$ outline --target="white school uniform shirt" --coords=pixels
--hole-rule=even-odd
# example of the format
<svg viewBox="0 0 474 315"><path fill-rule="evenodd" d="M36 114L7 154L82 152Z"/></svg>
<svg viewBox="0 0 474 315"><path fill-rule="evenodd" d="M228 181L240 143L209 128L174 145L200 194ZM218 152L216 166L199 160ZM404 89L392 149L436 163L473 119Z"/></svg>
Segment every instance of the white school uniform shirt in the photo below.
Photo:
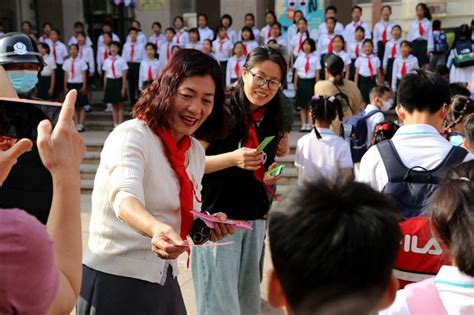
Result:
<svg viewBox="0 0 474 315"><path fill-rule="evenodd" d="M261 38L260 30L255 26L253 26L252 29L253 35L254 33L255 41L258 43L260 43L260 36ZM240 41L241 37L242 39L242 31L239 31L238 37Z"/></svg>
<svg viewBox="0 0 474 315"><path fill-rule="evenodd" d="M423 39L428 41L428 51L433 51L434 47L434 45L432 33L432 28L431 23L428 19L424 18L423 20L419 21L418 19L413 20L411 24L410 25L408 32L408 41L413 42L411 41L419 40ZM421 23L424 30L423 35L420 34L419 25L420 21Z"/></svg>
<svg viewBox="0 0 474 315"><path fill-rule="evenodd" d="M363 76L364 77L369 77L371 76L368 60L369 60L369 58L373 68L373 75L376 76L378 72L377 72L380 67L381 63L379 59L376 55L372 54L368 56L362 53L360 57L356 59L355 66L359 71L359 75Z"/></svg>
<svg viewBox="0 0 474 315"><path fill-rule="evenodd" d="M271 32L272 26L268 25L267 25L261 29L260 34L261 38L263 38L263 42L266 43L272 36Z"/></svg>
<svg viewBox="0 0 474 315"><path fill-rule="evenodd" d="M55 43L51 41L50 49L50 53L54 60L56 64L63 64L65 57L68 56L68 50L65 44L60 41L55 42ZM56 51L56 54L54 54L54 51Z"/></svg>
<svg viewBox="0 0 474 315"><path fill-rule="evenodd" d="M139 63L144 59L146 58L146 54L144 45L138 42L134 43L130 42L126 42L128 43L125 43L123 48L122 57L128 62L135 63ZM133 51L133 57L132 54L132 49Z"/></svg>
<svg viewBox="0 0 474 315"><path fill-rule="evenodd" d="M94 53L92 47L90 46L84 45L86 46L80 46L79 49L78 57L85 61L88 66L89 71L89 75L94 73L95 71L95 66Z"/></svg>
<svg viewBox="0 0 474 315"><path fill-rule="evenodd" d="M99 48L103 46L104 46L103 37L103 35L100 35L98 39L97 46ZM120 38L117 34L113 33L112 34L112 41L116 41L120 43Z"/></svg>
<svg viewBox="0 0 474 315"><path fill-rule="evenodd" d="M47 35L43 35L40 37L39 38L38 42L42 42L47 44L51 47L53 42L52 41Z"/></svg>
<svg viewBox="0 0 474 315"><path fill-rule="evenodd" d="M165 41L167 42L162 43L162 44L159 50L159 59L161 67L162 68L164 68L166 65L169 59L172 55L171 52L172 48L175 44L172 40L172 42Z"/></svg>
<svg viewBox="0 0 474 315"><path fill-rule="evenodd" d="M316 75L316 71L321 69L320 62L320 56L315 52L311 53L307 55L303 52L298 55L293 66L297 72L298 78L305 79L313 79ZM309 60L309 68L307 73L305 69L307 62Z"/></svg>
<svg viewBox="0 0 474 315"><path fill-rule="evenodd" d="M457 267L444 265L441 268L435 278L435 287L442 303L448 314L469 315L474 314L474 278L462 273ZM389 308L379 312L379 315L410 315L410 314L406 300L406 290L398 290L395 301Z"/></svg>
<svg viewBox="0 0 474 315"><path fill-rule="evenodd" d="M386 22L382 20L381 20L375 24L373 32L373 36L374 52L377 52L377 42L382 41L382 37L384 30L386 30L387 38L387 42L392 39L391 31L395 23L391 21Z"/></svg>
<svg viewBox="0 0 474 315"><path fill-rule="evenodd" d="M314 40L315 42L316 43L317 43L320 37L320 35L318 29L314 28L316 29L312 29L309 33L310 33L310 38Z"/></svg>
<svg viewBox="0 0 474 315"><path fill-rule="evenodd" d="M188 32L184 30L184 28L180 29L182 30L176 30L176 34L174 37L174 42L178 45L183 48L185 47L189 40L189 36Z"/></svg>
<svg viewBox="0 0 474 315"><path fill-rule="evenodd" d="M200 41L201 43L206 39L208 39L212 41L214 37L214 32L207 26L204 28L202 28L198 27L198 29L200 37Z"/></svg>
<svg viewBox="0 0 474 315"><path fill-rule="evenodd" d="M254 49L259 47L260 46L257 41L253 40L251 40L246 42L244 41L242 42L244 46L247 50L247 53L250 54Z"/></svg>
<svg viewBox="0 0 474 315"><path fill-rule="evenodd" d="M371 32L369 27L368 24L361 20L358 22L353 22L353 21L346 25L344 31L344 38L346 42L347 43L351 43L355 41L355 30L358 26L362 26L364 28L365 32L365 38L371 38Z"/></svg>
<svg viewBox="0 0 474 315"><path fill-rule="evenodd" d="M243 55L239 58L236 57L238 56L232 55L234 56L230 57L227 63L226 70L226 86L230 86L231 84L231 79L237 79L240 77L243 65L245 64L246 59ZM236 69L237 63L239 68L238 77L235 69Z"/></svg>
<svg viewBox="0 0 474 315"><path fill-rule="evenodd" d="M318 132L322 135L322 139L317 139L314 129L308 134L299 139L297 143L297 147L295 155L295 165L299 171L298 182L301 186L305 181L310 181L322 178L326 178L334 181L337 177L340 169L352 168L353 164L349 144L342 138L329 129L322 128L318 128Z"/></svg>
<svg viewBox="0 0 474 315"><path fill-rule="evenodd" d="M118 55L114 58L111 56L105 60L104 65L103 63L102 69L105 73L105 77L112 79L122 78L124 71L128 70L128 66L126 60L120 56ZM112 64L114 64L115 73L115 77L112 69Z"/></svg>
<svg viewBox="0 0 474 315"><path fill-rule="evenodd" d="M202 48L202 43L200 42L193 43L190 41L186 44L185 48L188 49L192 49L201 50Z"/></svg>
<svg viewBox="0 0 474 315"><path fill-rule="evenodd" d="M97 55L96 58L98 73L101 74L102 74L102 67L106 59L108 59L110 56L109 49L110 48L104 45L100 47L99 47L97 51Z"/></svg>
<svg viewBox="0 0 474 315"><path fill-rule="evenodd" d="M146 81L150 81L149 78L149 70L151 67L152 76L152 80L154 80L157 76L161 68L161 65L158 59L155 58L151 60L150 59L146 59L142 60L140 64L139 77L139 82L138 86L139 90L143 90L143 83Z"/></svg>
<svg viewBox="0 0 474 315"><path fill-rule="evenodd" d="M414 56L410 54L406 59L401 56L397 57L394 61L392 72L392 85L391 87L394 92L396 89L396 84L398 79L402 79L402 74L401 72L404 62L406 66L406 74L407 74L414 71L414 70L419 68L418 59Z"/></svg>
<svg viewBox="0 0 474 315"><path fill-rule="evenodd" d="M42 55L45 65L42 70L40 74L42 77L51 76L52 73L56 68L57 67L52 56L48 54L47 54L43 56Z"/></svg>
<svg viewBox="0 0 474 315"><path fill-rule="evenodd" d="M328 53L328 49L329 43L333 40L336 35L334 34L330 35L326 34L321 36L317 43L317 51L320 56Z"/></svg>
<svg viewBox="0 0 474 315"><path fill-rule="evenodd" d="M86 71L88 67L84 60L78 57L74 59L71 57L65 60L63 64L62 69L66 72L68 76L67 81L69 83L83 83L82 73ZM73 69L73 63L74 65L74 72L72 71Z"/></svg>
<svg viewBox="0 0 474 315"><path fill-rule="evenodd" d="M351 63L351 59L349 53L345 52L347 51L342 50L338 52L337 53L334 49L333 54L334 54L338 56L344 61L344 65L350 65Z"/></svg>
<svg viewBox="0 0 474 315"><path fill-rule="evenodd" d="M422 124L415 124L411 125L406 125L399 128L392 139L391 139L400 157L403 164L408 168L412 168L418 166L431 170L438 166L445 158L453 145L441 135L435 128L430 125ZM383 162L377 148L373 145L366 153L361 160L360 169L357 177L357 181L369 184L376 190L381 191L388 182L388 176ZM471 154L468 154L464 161L468 161L474 158Z"/></svg>
<svg viewBox="0 0 474 315"><path fill-rule="evenodd" d="M395 40L393 39L388 42L387 42L384 55L383 62L383 69L387 69L388 64L388 60L392 58L392 50L395 45L395 56L394 58L401 56L400 49L400 44L403 39L401 38L397 40Z"/></svg>
<svg viewBox="0 0 474 315"><path fill-rule="evenodd" d="M385 118L384 114L381 112L377 112L379 113L374 114L370 117L366 119L367 129L367 139L366 144L368 148L371 144L371 141L374 133L375 127L378 124L384 122ZM374 105L370 104L366 106L365 111L365 115L366 115L374 111L380 111L380 109Z"/></svg>
<svg viewBox="0 0 474 315"><path fill-rule="evenodd" d="M162 43L166 42L166 37L162 34L160 33L158 36L154 34L150 36L148 42L155 44L157 47L157 49L158 51Z"/></svg>
<svg viewBox="0 0 474 315"><path fill-rule="evenodd" d="M308 32L300 33L298 32L297 34L292 37L292 41L290 43L290 48L293 54L296 56L302 51L302 43L306 40ZM301 48L300 45L300 40L301 42Z"/></svg>
<svg viewBox="0 0 474 315"><path fill-rule="evenodd" d="M77 44L77 39L76 35L72 35L74 36L71 36L68 42L68 46L70 46L72 44ZM85 45L90 47L94 45L93 44L91 38L88 36L86 36Z"/></svg>
<svg viewBox="0 0 474 315"><path fill-rule="evenodd" d="M345 44L347 45L350 56L350 59L356 59L362 55L363 53L363 49L362 51L363 45L363 41L358 42L356 41L349 44ZM357 48L358 46L358 52L356 55Z"/></svg>
<svg viewBox="0 0 474 315"><path fill-rule="evenodd" d="M226 39L226 38L222 40L218 38L212 42L212 50L218 61L225 61L229 59L229 54L232 50L233 48L233 44L230 39Z"/></svg>
<svg viewBox="0 0 474 315"><path fill-rule="evenodd" d="M137 42L143 45L146 45L147 41L146 35L143 31L139 31L138 35L137 36ZM127 43L132 41L130 35L128 35L126 41Z"/></svg>
<svg viewBox="0 0 474 315"><path fill-rule="evenodd" d="M344 27L342 23L338 22L337 22L335 27L334 34L339 35L344 35ZM318 29L319 37L328 33L327 28L326 22L324 22L319 25Z"/></svg>
<svg viewBox="0 0 474 315"><path fill-rule="evenodd" d="M237 41L237 32L231 27L230 26L227 30L227 35L228 37L232 42L234 45L236 42L241 40L241 36Z"/></svg>

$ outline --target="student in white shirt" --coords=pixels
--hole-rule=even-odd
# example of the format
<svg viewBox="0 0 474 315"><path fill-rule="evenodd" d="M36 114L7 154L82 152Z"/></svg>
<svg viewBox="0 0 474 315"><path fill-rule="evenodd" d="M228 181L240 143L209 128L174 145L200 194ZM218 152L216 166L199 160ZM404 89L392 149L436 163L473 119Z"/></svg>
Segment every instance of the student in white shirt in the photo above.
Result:
<svg viewBox="0 0 474 315"><path fill-rule="evenodd" d="M271 38L273 37L272 34L272 28L274 24L277 20L276 16L274 12L270 10L268 10L265 14L265 19L266 25L262 28L260 32L261 38L261 46L266 45L267 41Z"/></svg>
<svg viewBox="0 0 474 315"><path fill-rule="evenodd" d="M97 61L97 70L99 75L102 75L102 67L105 61L109 56L110 45L112 42L112 37L111 33L104 33L103 36L103 43L97 50L96 63Z"/></svg>
<svg viewBox="0 0 474 315"><path fill-rule="evenodd" d="M332 17L336 19L337 21L337 7L331 5L326 7L325 12L325 19ZM337 35L344 35L344 27L341 22L337 22L333 32ZM318 28L318 32L319 36L321 36L327 34L327 29L326 22L324 22L320 24Z"/></svg>
<svg viewBox="0 0 474 315"><path fill-rule="evenodd" d="M298 169L298 184L303 185L308 181L313 181L324 178L334 182L340 175L351 179L353 164L349 144L341 137L335 134L330 128L332 122L336 119L340 112L342 105L338 99L333 96L313 96L311 102L311 114L313 122L313 127L311 132L298 140L295 156L295 165Z"/></svg>
<svg viewBox="0 0 474 315"><path fill-rule="evenodd" d="M333 47L333 51L331 52L335 55L339 56L343 61L345 66L344 67L344 75L346 79L349 79L351 60L349 53L346 52L345 47L345 41L342 35L335 35L332 41ZM321 68L325 67L324 62L321 63ZM322 69L321 72L323 71Z"/></svg>
<svg viewBox="0 0 474 315"><path fill-rule="evenodd" d="M244 46L243 46L242 42L236 42L233 49L233 56L228 59L226 70L226 86L229 87L238 80L241 75L243 65L245 64L246 59L243 54L243 50Z"/></svg>
<svg viewBox="0 0 474 315"><path fill-rule="evenodd" d="M347 48L348 46L348 51L350 55L351 61L350 70L348 79L353 81L355 77L355 64L356 60L360 57L363 52L363 43L365 36L365 30L362 26L358 26L355 31L355 41L351 43L346 43Z"/></svg>
<svg viewBox="0 0 474 315"><path fill-rule="evenodd" d="M302 46L304 41L308 38L310 38L308 29L308 25L307 20L303 17L301 17L298 21L297 23L298 29L297 33L292 37L292 41L288 44L290 44L291 57L290 55L290 66L298 56L302 50Z"/></svg>
<svg viewBox="0 0 474 315"><path fill-rule="evenodd" d="M202 48L202 43L200 39L200 34L197 28L191 28L188 32L189 37L189 41L188 42L184 48L188 49L192 49L201 50Z"/></svg>
<svg viewBox="0 0 474 315"><path fill-rule="evenodd" d="M241 36L242 42L244 46L244 55L246 58L249 53L259 46L258 42L255 39L254 33L253 33L251 28L247 26L244 26L241 31Z"/></svg>
<svg viewBox="0 0 474 315"><path fill-rule="evenodd" d="M385 121L385 117L384 112L388 111L392 106L392 100L393 94L391 89L384 85L378 85L371 89L369 96L370 98L370 104L367 105L364 112L365 116L369 115L370 117L366 118L367 132L367 140L366 144L368 148L371 145L376 125Z"/></svg>
<svg viewBox="0 0 474 315"><path fill-rule="evenodd" d="M474 162L470 161L457 166L448 172L445 179L436 192L427 209L430 225L439 243L444 245L443 251L449 252L452 260L452 266L442 266L436 276L421 282L409 285L397 292L395 302L388 308L380 312L379 315L405 315L428 314L452 314L469 315L474 313L474 271L472 260L474 253L474 247L472 234L474 218L474 172Z"/></svg>
<svg viewBox="0 0 474 315"><path fill-rule="evenodd" d="M419 3L416 7L416 16L415 20L411 22L408 32L408 39L411 43L412 47L413 55L418 58L419 65L422 67L429 63L429 52L433 51L434 45L432 33L431 16L430 11L428 7L425 3Z"/></svg>
<svg viewBox="0 0 474 315"><path fill-rule="evenodd" d="M63 84L64 78L64 72L62 66L64 59L68 54L68 50L65 44L59 40L60 32L56 29L52 29L50 33L51 44L50 48L51 54L56 64L55 77L56 78L55 83L55 94L53 98L55 100L62 100L64 97L64 88Z"/></svg>
<svg viewBox="0 0 474 315"><path fill-rule="evenodd" d="M110 46L110 56L105 61L102 67L104 74L104 103L108 104L108 103L112 104L112 112L114 127L115 127L122 123L124 118L124 113L123 102L126 97L126 90L128 66L126 60L119 55L120 47L120 43L113 41Z"/></svg>
<svg viewBox="0 0 474 315"><path fill-rule="evenodd" d="M114 33L113 32L112 25L107 21L105 21L102 25L102 33L99 37L98 39L97 46L99 48L104 45L103 35L106 33L110 33L113 41L121 42L121 41L118 35Z"/></svg>
<svg viewBox="0 0 474 315"><path fill-rule="evenodd" d="M79 48L77 44L71 44L69 47L70 57L64 61L63 67L64 73L64 80L63 85L65 94L74 88L78 91L75 105L76 111L75 110L74 120L76 124L77 131L81 132L85 131L84 127L85 119L85 115L84 105L88 104L86 90L87 82L86 71L88 67L85 61L78 56Z"/></svg>
<svg viewBox="0 0 474 315"><path fill-rule="evenodd" d="M386 81L391 85L392 79L392 73L393 65L395 58L400 56L400 44L402 40L401 36L402 30L400 25L394 25L391 32L392 38L389 42L387 42L383 60L382 64L384 76Z"/></svg>
<svg viewBox="0 0 474 315"><path fill-rule="evenodd" d="M411 50L411 46L410 42L406 41L402 41L400 44L400 49L401 55L395 59L393 65L391 85L392 90L395 91L397 90L399 83L408 73L412 72L416 69L419 69L418 60L416 57L410 54Z"/></svg>
<svg viewBox="0 0 474 315"><path fill-rule="evenodd" d="M365 38L370 40L371 36L371 32L369 26L365 22L361 20L362 12L362 8L357 5L353 7L351 12L352 20L350 23L345 26L344 33L344 37L347 43L351 43L355 41L355 30L358 26L362 26L364 28L365 32Z"/></svg>
<svg viewBox="0 0 474 315"><path fill-rule="evenodd" d="M320 75L318 79L325 80L325 70L324 72L325 67L324 62L325 56L329 53L333 53L334 48L333 43L336 35L334 31L335 30L336 20L334 17L327 17L326 20L327 30L327 34L321 36L317 43L317 52L319 56L319 59L321 63L320 67L321 69Z"/></svg>
<svg viewBox="0 0 474 315"><path fill-rule="evenodd" d="M176 32L174 28L169 27L171 28L166 29L165 34L166 41L162 43L162 44L159 50L159 59L161 66L161 68L164 68L168 62L168 61L171 57L172 53L171 51L173 46L175 45L175 41L174 39Z"/></svg>
<svg viewBox="0 0 474 315"><path fill-rule="evenodd" d="M78 57L85 61L88 67L86 74L86 88L87 100L92 100L92 96L91 85L93 84L93 80L95 71L95 65L94 54L93 50L91 46L86 45L86 38L85 33L81 32L76 35L77 39L77 42L79 49ZM84 108L87 112L91 110L91 104L85 104Z"/></svg>
<svg viewBox="0 0 474 315"><path fill-rule="evenodd" d="M49 45L44 42L39 42L37 46L45 64L40 74L38 79L37 90L37 98L45 100L51 100L54 93L55 79L55 73L56 65L53 58L50 55L50 49Z"/></svg>
<svg viewBox="0 0 474 315"><path fill-rule="evenodd" d="M456 29L455 34L455 39L449 54L447 61L447 66L450 70L449 73L449 82L461 82L467 84L474 82L474 65L465 66L461 67L456 65L455 61L457 56L463 55L466 56L470 53L474 53L474 42L470 38L470 30L467 24L463 24Z"/></svg>
<svg viewBox="0 0 474 315"><path fill-rule="evenodd" d="M158 52L160 48L162 43L166 41L166 37L161 32L162 26L160 22L156 21L152 23L152 31L153 33L149 38L148 42L152 43L156 46L157 50Z"/></svg>
<svg viewBox="0 0 474 315"><path fill-rule="evenodd" d="M251 29L254 36L256 42L260 45L261 41L260 31L255 25L255 17L253 13L248 13L246 14L245 15L244 23L244 27L246 26L250 28ZM239 33L238 38L241 38L242 36L242 29Z"/></svg>
<svg viewBox="0 0 474 315"><path fill-rule="evenodd" d="M70 37L69 41L68 42L68 46L70 46L72 44L77 44L78 42L77 37L79 33L83 33L84 35L86 34L84 24L81 22L79 21L74 23L74 35ZM86 36L86 38L85 45L89 46L93 46L93 44L91 38L88 36Z"/></svg>
<svg viewBox="0 0 474 315"><path fill-rule="evenodd" d="M232 17L228 14L224 14L220 19L220 25L224 26L225 27L227 31L227 35L232 42L233 43L234 43L239 40L237 36L237 32L231 27L233 23L233 21Z"/></svg>
<svg viewBox="0 0 474 315"><path fill-rule="evenodd" d="M146 59L142 60L140 64L139 79L138 87L139 91L144 90L157 76L161 69L159 61L156 57L157 51L156 46L152 43L147 43L145 47L146 51Z"/></svg>
<svg viewBox="0 0 474 315"><path fill-rule="evenodd" d="M40 42L46 43L51 47L52 42L50 38L49 39L50 32L52 29L52 25L48 22L47 22L43 24L43 35L41 35L38 39L39 43Z"/></svg>
<svg viewBox="0 0 474 315"><path fill-rule="evenodd" d="M229 58L232 53L233 44L227 37L227 32L224 26L219 26L217 30L218 34L216 39L212 42L212 48L214 55L219 62L221 68L225 77L226 74L227 64ZM227 80L224 76L225 81Z"/></svg>
<svg viewBox="0 0 474 315"><path fill-rule="evenodd" d="M381 63L377 56L373 55L373 42L369 39L365 39L363 43L363 52L360 57L356 60L355 65L356 70L354 82L358 85L365 103L369 104L370 100L369 98L369 94L371 90L374 86L383 82L381 79L381 72L380 67Z"/></svg>
<svg viewBox="0 0 474 315"><path fill-rule="evenodd" d="M137 42L142 45L145 46L147 42L146 34L141 30L141 25L140 21L136 20L133 20L130 27L135 28L138 30L137 38ZM126 41L126 42L130 42L131 40L130 35L128 35Z"/></svg>
<svg viewBox="0 0 474 315"><path fill-rule="evenodd" d="M180 46L181 47L185 47L189 39L188 34L185 30L184 25L184 20L182 16L176 16L174 19L173 25L176 33L174 39L175 44Z"/></svg>
<svg viewBox="0 0 474 315"><path fill-rule="evenodd" d="M130 37L130 41L125 43L123 47L122 57L125 59L128 65L128 80L129 94L131 105L135 104L138 94L138 84L140 65L141 61L145 58L145 49L143 45L138 41L138 34L139 30L133 27L129 29L128 36Z"/></svg>
<svg viewBox="0 0 474 315"><path fill-rule="evenodd" d="M307 38L303 43L302 51L298 56L292 67L295 69L295 94L296 92L295 106L301 108L300 113L302 125L300 132L307 132L311 131L311 125L309 122L309 108L314 89L316 82L316 77L317 73L320 68L319 56L316 51L316 44L311 38Z"/></svg>
<svg viewBox="0 0 474 315"><path fill-rule="evenodd" d="M206 39L210 39L210 40L214 39L214 33L208 26L208 16L203 13L199 13L197 17L199 35L200 41L202 45L202 41Z"/></svg>
<svg viewBox="0 0 474 315"><path fill-rule="evenodd" d="M375 24L373 31L373 42L375 47L374 51L382 62L384 57L385 51L385 47L388 41L392 39L391 34L392 27L396 24L392 21L390 21L390 17L392 12L391 5L383 5L381 9L381 13L382 19Z"/></svg>
<svg viewBox="0 0 474 315"><path fill-rule="evenodd" d="M298 22L303 16L304 18L304 14L301 10L297 10L294 12L293 19L293 24L290 25L287 30L287 41L290 47L294 37L298 32Z"/></svg>
<svg viewBox="0 0 474 315"><path fill-rule="evenodd" d="M431 170L437 167L446 157L453 145L439 133L443 128L444 122L449 110L450 95L448 82L439 75L417 69L416 73L409 74L402 80L398 89L398 101L396 109L397 115L404 125L399 128L391 140L403 163L407 168L422 167L427 170ZM382 191L388 182L387 172L377 147L371 147L362 158L357 180L368 184L378 191ZM473 156L467 155L465 161L471 160Z"/></svg>

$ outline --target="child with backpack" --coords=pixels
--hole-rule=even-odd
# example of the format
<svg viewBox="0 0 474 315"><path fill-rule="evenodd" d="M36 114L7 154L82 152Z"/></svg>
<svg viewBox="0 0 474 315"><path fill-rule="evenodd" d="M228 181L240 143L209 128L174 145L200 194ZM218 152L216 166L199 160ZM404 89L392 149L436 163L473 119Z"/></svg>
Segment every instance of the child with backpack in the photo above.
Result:
<svg viewBox="0 0 474 315"><path fill-rule="evenodd" d="M433 31L433 50L430 57L429 70L434 72L439 65L444 65L446 62L446 54L448 51L447 37L445 33L441 28L441 21L437 19L433 21L432 25Z"/></svg>
<svg viewBox="0 0 474 315"><path fill-rule="evenodd" d="M460 147L455 147L440 134L444 121L449 109L450 98L449 83L437 74L417 69L414 74L408 74L400 83L398 90L398 104L396 108L397 115L404 124L396 133L390 141L380 143L376 146L371 147L362 158L357 180L369 184L374 188L390 195L400 210L406 218L419 215L440 180L449 168L462 162L473 159L473 156Z"/></svg>
<svg viewBox="0 0 474 315"><path fill-rule="evenodd" d="M406 286L404 290L398 291L394 303L387 309L378 314L385 315L413 315L436 314L442 315L453 314L472 314L474 310L473 298L474 294L474 266L471 261L474 256L474 240L472 236L474 217L474 160L460 165L450 171L442 184L436 192L427 213L433 230L440 243L449 254L453 264L442 266L436 276L417 283Z"/></svg>
<svg viewBox="0 0 474 315"><path fill-rule="evenodd" d="M458 82L469 83L474 80L474 55L473 46L470 36L471 35L469 26L467 24L463 24L456 29L454 42L448 58L447 65L450 69L450 73L449 78L450 82Z"/></svg>
<svg viewBox="0 0 474 315"><path fill-rule="evenodd" d="M342 115L342 105L338 99L333 96L328 97L320 96L314 96L311 101L310 109L313 122L313 131L298 140L295 158L295 164L298 169L298 183L301 185L308 181L313 181L319 178L326 178L334 182L339 176L352 177L352 169L353 165L349 145L344 139L333 132L330 128L331 124L339 115L340 119Z"/></svg>

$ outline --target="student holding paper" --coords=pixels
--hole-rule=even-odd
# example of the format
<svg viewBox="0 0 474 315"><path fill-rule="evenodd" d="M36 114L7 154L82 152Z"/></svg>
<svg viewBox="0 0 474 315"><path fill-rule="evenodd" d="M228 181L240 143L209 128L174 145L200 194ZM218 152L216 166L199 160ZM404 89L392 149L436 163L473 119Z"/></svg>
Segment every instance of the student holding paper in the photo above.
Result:
<svg viewBox="0 0 474 315"><path fill-rule="evenodd" d="M204 137L198 137L206 150L206 174L203 179L202 202L202 209L212 213L223 210L230 219L250 221L253 230L237 230L233 236L226 238L226 241L234 241L232 246L211 247L192 252L192 270L199 314L240 314L253 315L260 314L260 280L259 263L265 235L265 216L269 209L273 192L270 187L276 184L278 177L264 173L278 167L274 162L280 140L284 137L283 116L279 91L285 80L287 71L287 62L279 50L271 46L255 48L249 55L236 85L229 91L225 104L231 116L232 126L229 136L223 140L217 141ZM276 136L260 153L258 148L267 137Z"/></svg>

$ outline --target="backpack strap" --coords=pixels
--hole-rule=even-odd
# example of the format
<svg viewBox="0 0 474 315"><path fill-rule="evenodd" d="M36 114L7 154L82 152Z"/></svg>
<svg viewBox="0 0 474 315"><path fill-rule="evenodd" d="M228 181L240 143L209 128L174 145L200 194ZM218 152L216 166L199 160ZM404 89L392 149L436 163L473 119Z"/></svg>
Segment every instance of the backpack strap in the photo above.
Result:
<svg viewBox="0 0 474 315"><path fill-rule="evenodd" d="M367 114L365 114L364 119L367 119L374 115L378 113L383 113L379 110L376 110L372 111Z"/></svg>
<svg viewBox="0 0 474 315"><path fill-rule="evenodd" d="M468 152L463 147L453 146L443 161L436 168L431 171L432 176L439 180L443 180L448 170L457 165L461 164L464 160Z"/></svg>
<svg viewBox="0 0 474 315"><path fill-rule="evenodd" d="M376 145L385 167L388 177L388 182L401 182L409 170L403 163L398 153L391 140L387 140L381 142Z"/></svg>
<svg viewBox="0 0 474 315"><path fill-rule="evenodd" d="M441 300L438 292L435 286L435 279L433 276L432 278L416 283L410 284L405 287L406 301L410 314L413 315L435 314L442 315L448 315L448 314Z"/></svg>

